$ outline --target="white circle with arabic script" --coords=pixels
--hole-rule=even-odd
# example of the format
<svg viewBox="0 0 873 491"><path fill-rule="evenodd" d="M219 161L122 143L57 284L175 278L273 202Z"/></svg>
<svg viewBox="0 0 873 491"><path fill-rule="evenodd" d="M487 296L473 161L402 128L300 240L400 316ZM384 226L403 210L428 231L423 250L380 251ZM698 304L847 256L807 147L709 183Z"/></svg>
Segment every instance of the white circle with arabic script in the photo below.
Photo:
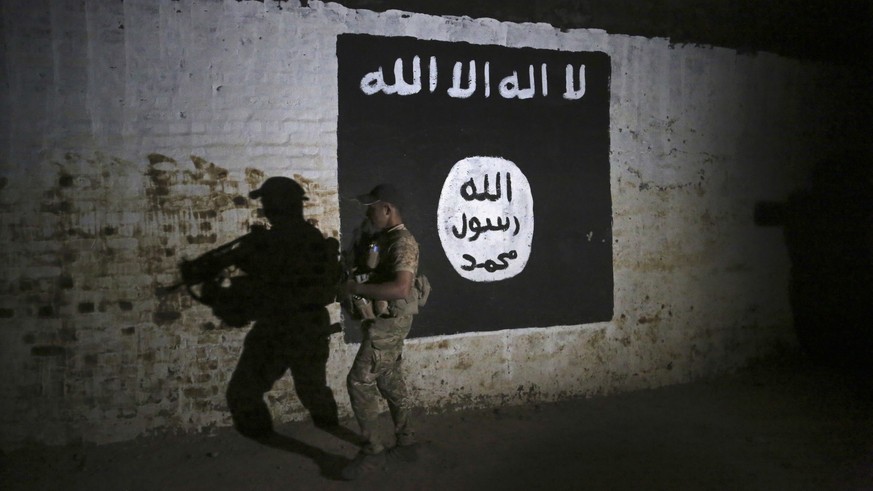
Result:
<svg viewBox="0 0 873 491"><path fill-rule="evenodd" d="M513 162L499 157L473 156L459 161L451 168L441 191L437 213L438 231L444 253L457 273L464 278L476 282L490 282L503 280L514 277L523 271L529 258L532 246L534 227L533 196L527 178Z"/></svg>

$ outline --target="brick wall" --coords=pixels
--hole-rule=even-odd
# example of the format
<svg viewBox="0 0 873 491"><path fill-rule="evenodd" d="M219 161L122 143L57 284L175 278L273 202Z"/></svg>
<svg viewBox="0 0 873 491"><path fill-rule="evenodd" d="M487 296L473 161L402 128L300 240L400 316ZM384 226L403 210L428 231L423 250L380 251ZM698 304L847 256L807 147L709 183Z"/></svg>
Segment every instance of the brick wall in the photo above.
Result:
<svg viewBox="0 0 873 491"><path fill-rule="evenodd" d="M842 68L800 63L770 55L743 56L727 49L670 45L664 40L611 35L599 30L558 30L544 24L523 24L389 12L380 14L317 2L168 1L83 2L14 0L3 3L2 132L0 139L0 279L0 440L5 448L28 442L118 441L153 432L229 425L224 393L246 330L227 328L181 290L167 292L162 288L178 281L177 263L240 236L261 219L246 195L268 176L288 175L302 184L311 198L304 212L327 237L339 235L336 180L336 34L355 32L553 49L606 51L613 62L611 121L616 313L612 322L414 340L408 345L407 368L416 404L430 410L547 400L676 383L734 368L792 340L785 282L788 266L779 230L754 227L750 214L756 200L781 199L801 183L811 162L855 137L838 116L851 111L851 74ZM355 350L335 335L328 370L330 384L347 416L344 376ZM298 420L307 417L286 378L268 396L277 420Z"/></svg>

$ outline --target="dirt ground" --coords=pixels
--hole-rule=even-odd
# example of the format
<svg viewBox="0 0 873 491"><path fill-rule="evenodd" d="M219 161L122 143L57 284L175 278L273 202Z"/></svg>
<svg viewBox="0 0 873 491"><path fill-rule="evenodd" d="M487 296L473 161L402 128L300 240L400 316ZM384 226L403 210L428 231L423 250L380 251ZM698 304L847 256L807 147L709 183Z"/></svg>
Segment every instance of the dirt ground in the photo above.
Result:
<svg viewBox="0 0 873 491"><path fill-rule="evenodd" d="M1 456L0 488L7 490L270 490L274 489L517 490L541 489L600 490L873 490L873 393L870 382L791 357L761 363L740 372L690 384L558 403L419 416L419 433L423 442L417 463L394 462L351 483L338 480L339 469L356 454L353 422L345 421L342 428L329 434L305 422L278 427L280 436L265 445L242 437L229 428L207 434L153 437L112 445L20 449Z"/></svg>

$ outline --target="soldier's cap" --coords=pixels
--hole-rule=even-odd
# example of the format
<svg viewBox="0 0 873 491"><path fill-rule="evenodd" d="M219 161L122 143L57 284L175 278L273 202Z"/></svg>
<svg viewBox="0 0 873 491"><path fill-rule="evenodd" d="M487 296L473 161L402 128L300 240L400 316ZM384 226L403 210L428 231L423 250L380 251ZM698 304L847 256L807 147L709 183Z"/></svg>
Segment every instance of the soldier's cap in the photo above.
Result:
<svg viewBox="0 0 873 491"><path fill-rule="evenodd" d="M274 176L265 180L259 188L250 192L248 198L257 199L261 198L274 199L303 200L308 200L303 189L297 182L290 178L282 176Z"/></svg>
<svg viewBox="0 0 873 491"><path fill-rule="evenodd" d="M357 196L356 200L362 204L368 206L380 202L389 203L401 209L405 206L405 197L399 188L391 184L382 183L376 186L368 193Z"/></svg>

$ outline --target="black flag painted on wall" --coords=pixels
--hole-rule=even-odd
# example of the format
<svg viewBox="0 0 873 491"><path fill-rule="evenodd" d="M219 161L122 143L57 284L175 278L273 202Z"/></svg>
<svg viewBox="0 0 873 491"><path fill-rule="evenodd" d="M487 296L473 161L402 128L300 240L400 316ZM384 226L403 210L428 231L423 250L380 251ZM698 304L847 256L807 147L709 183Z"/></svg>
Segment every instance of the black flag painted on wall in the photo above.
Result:
<svg viewBox="0 0 873 491"><path fill-rule="evenodd" d="M601 52L572 52L418 40L411 38L345 34L337 39L339 107L338 136L338 175L340 196L360 195L379 182L391 182L403 188L412 201L404 213L405 222L420 243L422 268L433 284L433 295L414 323L411 337L531 327L581 324L611 320L613 308L612 241L609 154L610 59ZM360 224L364 211L343 200L341 207L341 231L345 249Z"/></svg>

